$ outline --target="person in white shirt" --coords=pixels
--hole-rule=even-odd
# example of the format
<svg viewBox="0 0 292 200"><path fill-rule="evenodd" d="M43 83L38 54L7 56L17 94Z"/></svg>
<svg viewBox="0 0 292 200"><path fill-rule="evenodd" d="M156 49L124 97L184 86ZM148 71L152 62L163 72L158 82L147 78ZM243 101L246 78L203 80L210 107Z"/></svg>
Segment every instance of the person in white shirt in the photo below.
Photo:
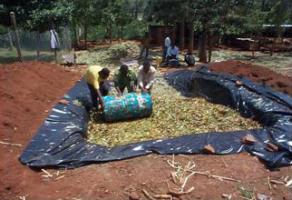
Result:
<svg viewBox="0 0 292 200"><path fill-rule="evenodd" d="M57 50L61 49L60 48L60 43L58 35L56 31L52 28L50 31L50 33L51 39L50 37L51 48L54 52L55 61L56 63L58 62L57 55Z"/></svg>
<svg viewBox="0 0 292 200"><path fill-rule="evenodd" d="M165 59L167 54L167 50L171 45L171 40L169 36L167 36L164 41L163 52L163 62Z"/></svg>
<svg viewBox="0 0 292 200"><path fill-rule="evenodd" d="M170 37L167 36L165 39L164 45L166 48L170 47L171 43L171 41Z"/></svg>
<svg viewBox="0 0 292 200"><path fill-rule="evenodd" d="M50 40L51 44L51 49L58 49L60 48L60 44L58 34L54 29L51 29L50 32L50 36L51 36Z"/></svg>
<svg viewBox="0 0 292 200"><path fill-rule="evenodd" d="M142 92L149 92L150 94L152 86L154 82L154 77L156 70L153 66L151 66L149 61L147 59L145 62L144 60L143 66L140 66L138 73L138 85Z"/></svg>

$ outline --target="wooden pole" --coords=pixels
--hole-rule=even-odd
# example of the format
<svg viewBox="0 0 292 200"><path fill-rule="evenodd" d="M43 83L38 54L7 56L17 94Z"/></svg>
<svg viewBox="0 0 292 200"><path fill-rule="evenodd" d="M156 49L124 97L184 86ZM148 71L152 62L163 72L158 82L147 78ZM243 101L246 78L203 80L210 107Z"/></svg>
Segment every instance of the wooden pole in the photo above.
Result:
<svg viewBox="0 0 292 200"><path fill-rule="evenodd" d="M13 42L11 34L11 32L10 28L8 28L8 32L9 42L9 47L10 51L13 51Z"/></svg>
<svg viewBox="0 0 292 200"><path fill-rule="evenodd" d="M16 47L19 61L22 62L22 56L20 46L19 36L17 30L17 26L16 21L15 14L14 12L10 12L10 15L11 23L13 27L16 40Z"/></svg>
<svg viewBox="0 0 292 200"><path fill-rule="evenodd" d="M189 39L188 44L189 42L188 46L188 50L192 52L194 48L194 26L192 22L190 22L188 23L189 29Z"/></svg>
<svg viewBox="0 0 292 200"><path fill-rule="evenodd" d="M54 48L54 53L55 61L56 65L58 63L57 56L57 50L58 49Z"/></svg>
<svg viewBox="0 0 292 200"><path fill-rule="evenodd" d="M40 60L40 31L37 31L36 35L37 34L36 38L37 42L36 46L37 44L37 60Z"/></svg>
<svg viewBox="0 0 292 200"><path fill-rule="evenodd" d="M84 46L87 51L87 38L88 26L86 22L84 25Z"/></svg>
<svg viewBox="0 0 292 200"><path fill-rule="evenodd" d="M208 31L207 36L208 51L208 62L211 62L212 52L213 42L213 38L211 37L213 37L211 33L209 32L211 31Z"/></svg>
<svg viewBox="0 0 292 200"><path fill-rule="evenodd" d="M207 63L205 62L207 62L206 47L207 37L207 33L206 26L203 25L203 29L201 34L199 38L199 50L198 48L199 52L198 51L199 58L199 62Z"/></svg>

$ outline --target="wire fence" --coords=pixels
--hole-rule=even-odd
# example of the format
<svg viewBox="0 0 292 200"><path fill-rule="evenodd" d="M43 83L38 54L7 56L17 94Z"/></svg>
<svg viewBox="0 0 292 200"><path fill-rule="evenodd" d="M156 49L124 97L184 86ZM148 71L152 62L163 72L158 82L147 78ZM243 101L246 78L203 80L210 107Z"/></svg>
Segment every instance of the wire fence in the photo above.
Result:
<svg viewBox="0 0 292 200"><path fill-rule="evenodd" d="M35 60L48 61L54 61L55 59L54 51L51 48L51 35L50 31L40 33L35 31L30 31L21 29L17 31L18 35L19 35L20 47L23 61ZM6 33L0 35L0 63L9 63L13 62L18 61L16 46L16 38L14 33L11 29L7 29ZM56 31L58 35L60 43L60 47L57 52L57 60L59 63L62 59L62 55L70 53L72 48L72 44L70 32L70 27L61 27Z"/></svg>

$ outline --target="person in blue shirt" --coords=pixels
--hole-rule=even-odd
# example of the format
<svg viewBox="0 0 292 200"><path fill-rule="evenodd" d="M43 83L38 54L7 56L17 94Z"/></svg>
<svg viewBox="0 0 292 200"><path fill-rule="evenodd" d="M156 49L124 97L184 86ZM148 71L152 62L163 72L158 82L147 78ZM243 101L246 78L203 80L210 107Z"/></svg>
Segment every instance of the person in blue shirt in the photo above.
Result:
<svg viewBox="0 0 292 200"><path fill-rule="evenodd" d="M171 44L170 48L169 46L167 50L166 61L167 65L174 66L178 66L179 64L179 60L178 55L179 57L179 51L178 47L175 44Z"/></svg>

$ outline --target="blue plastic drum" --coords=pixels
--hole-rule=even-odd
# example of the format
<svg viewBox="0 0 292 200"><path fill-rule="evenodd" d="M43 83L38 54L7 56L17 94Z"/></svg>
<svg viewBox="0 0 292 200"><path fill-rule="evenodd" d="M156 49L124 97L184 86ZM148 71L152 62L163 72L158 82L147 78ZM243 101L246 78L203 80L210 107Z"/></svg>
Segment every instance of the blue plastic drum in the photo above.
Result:
<svg viewBox="0 0 292 200"><path fill-rule="evenodd" d="M134 93L129 93L120 97L110 96L105 96L104 99L104 120L108 122L119 121L123 120L141 118L150 116L152 112L152 105L153 105L151 96L147 93L138 94Z"/></svg>

